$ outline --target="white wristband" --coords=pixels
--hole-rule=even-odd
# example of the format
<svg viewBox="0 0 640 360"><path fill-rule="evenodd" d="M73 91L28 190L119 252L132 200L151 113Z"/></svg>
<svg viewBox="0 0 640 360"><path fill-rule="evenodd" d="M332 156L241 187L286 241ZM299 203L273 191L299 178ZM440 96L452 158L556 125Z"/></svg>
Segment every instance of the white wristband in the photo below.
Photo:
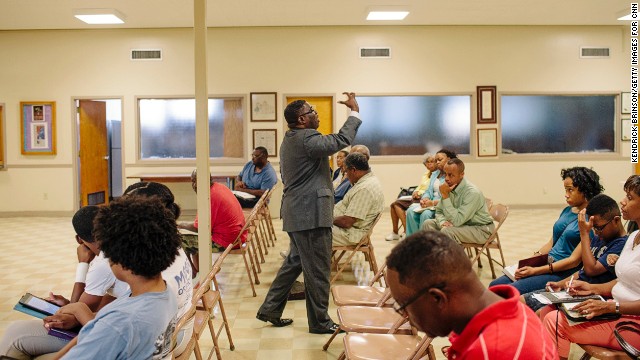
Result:
<svg viewBox="0 0 640 360"><path fill-rule="evenodd" d="M76 270L76 275L75 282L85 283L86 278L89 267L89 264L84 262L80 262L82 263L78 263Z"/></svg>

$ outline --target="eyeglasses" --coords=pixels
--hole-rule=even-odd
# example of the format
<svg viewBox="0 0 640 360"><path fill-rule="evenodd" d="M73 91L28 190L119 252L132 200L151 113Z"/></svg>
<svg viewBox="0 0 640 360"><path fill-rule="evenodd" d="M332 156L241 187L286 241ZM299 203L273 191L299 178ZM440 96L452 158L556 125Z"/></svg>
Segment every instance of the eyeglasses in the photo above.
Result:
<svg viewBox="0 0 640 360"><path fill-rule="evenodd" d="M317 111L312 107L311 106L310 111L307 112L300 115L298 116L303 116L313 113L317 114Z"/></svg>
<svg viewBox="0 0 640 360"><path fill-rule="evenodd" d="M406 302L404 304L400 304L396 301L393 305L393 309L400 315L407 318L408 314L406 308L428 292L430 289L435 288L442 290L446 287L446 283L438 283L440 284L431 285L420 290L412 297Z"/></svg>
<svg viewBox="0 0 640 360"><path fill-rule="evenodd" d="M593 230L599 233L602 232L605 227L614 220L617 216L614 216L614 217L605 223L605 224L598 226L593 225Z"/></svg>

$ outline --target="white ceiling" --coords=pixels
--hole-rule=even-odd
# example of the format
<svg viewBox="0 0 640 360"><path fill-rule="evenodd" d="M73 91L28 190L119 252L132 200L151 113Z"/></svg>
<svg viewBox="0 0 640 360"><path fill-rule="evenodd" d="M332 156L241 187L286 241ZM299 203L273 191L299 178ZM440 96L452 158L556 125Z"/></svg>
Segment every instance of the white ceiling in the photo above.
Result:
<svg viewBox="0 0 640 360"><path fill-rule="evenodd" d="M616 18L629 12L630 0L405 0L399 1L358 0L207 0L207 27L259 26L304 26L393 24L398 25L625 25ZM0 30L41 29L137 28L193 27L193 0L0 0ZM126 15L126 23L122 25L98 26L85 24L73 17L73 10L85 8L114 8ZM366 22L365 17L368 9L380 5L392 5L406 7L411 12L404 21L382 22Z"/></svg>

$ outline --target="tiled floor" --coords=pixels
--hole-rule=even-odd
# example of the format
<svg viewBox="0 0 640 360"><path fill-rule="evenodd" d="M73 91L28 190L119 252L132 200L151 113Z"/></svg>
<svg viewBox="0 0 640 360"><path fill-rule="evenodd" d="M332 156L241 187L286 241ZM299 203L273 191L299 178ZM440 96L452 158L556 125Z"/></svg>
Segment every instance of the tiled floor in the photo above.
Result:
<svg viewBox="0 0 640 360"><path fill-rule="evenodd" d="M285 233L278 231L278 240L275 248L270 248L260 275L260 285L255 286L258 296L252 298L241 257L231 256L225 260L219 279L226 311L231 323L235 351L230 351L226 335L221 337L221 351L224 359L336 359L342 350L342 336L337 337L326 353L321 348L330 335L312 335L307 332L305 301L294 301L289 303L283 316L295 318L293 326L282 328L276 328L255 319L255 315L281 262L279 252L288 248L288 238ZM76 262L74 233L69 218L0 218L0 337L11 321L30 317L11 309L17 300L27 291L44 296L50 291L69 296L73 284ZM562 207L551 209L512 209L500 232L507 264L528 256L550 238L552 225ZM386 242L383 237L391 231L390 216L386 212L375 229L373 238L378 262L382 262L396 242ZM477 272L483 283L488 284L491 279L490 267L486 266ZM201 341L205 356L209 353L212 343L206 331ZM439 348L449 343L447 339L439 338L434 341L437 355L442 358ZM354 276L350 273L344 277L343 282L354 283ZM281 229L281 220L274 220L276 230ZM332 304L330 312L335 318L335 308ZM579 352L574 351L575 358L579 358Z"/></svg>

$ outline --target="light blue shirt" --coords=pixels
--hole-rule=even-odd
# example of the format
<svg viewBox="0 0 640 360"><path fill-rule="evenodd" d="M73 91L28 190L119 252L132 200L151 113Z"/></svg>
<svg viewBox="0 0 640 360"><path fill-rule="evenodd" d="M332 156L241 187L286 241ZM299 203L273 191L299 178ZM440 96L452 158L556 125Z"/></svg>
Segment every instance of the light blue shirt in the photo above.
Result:
<svg viewBox="0 0 640 360"><path fill-rule="evenodd" d="M249 161L243 168L239 175L246 188L256 190L267 190L273 188L277 182L277 176L275 171L269 162L263 167L260 173L256 173L256 168L252 161Z"/></svg>

